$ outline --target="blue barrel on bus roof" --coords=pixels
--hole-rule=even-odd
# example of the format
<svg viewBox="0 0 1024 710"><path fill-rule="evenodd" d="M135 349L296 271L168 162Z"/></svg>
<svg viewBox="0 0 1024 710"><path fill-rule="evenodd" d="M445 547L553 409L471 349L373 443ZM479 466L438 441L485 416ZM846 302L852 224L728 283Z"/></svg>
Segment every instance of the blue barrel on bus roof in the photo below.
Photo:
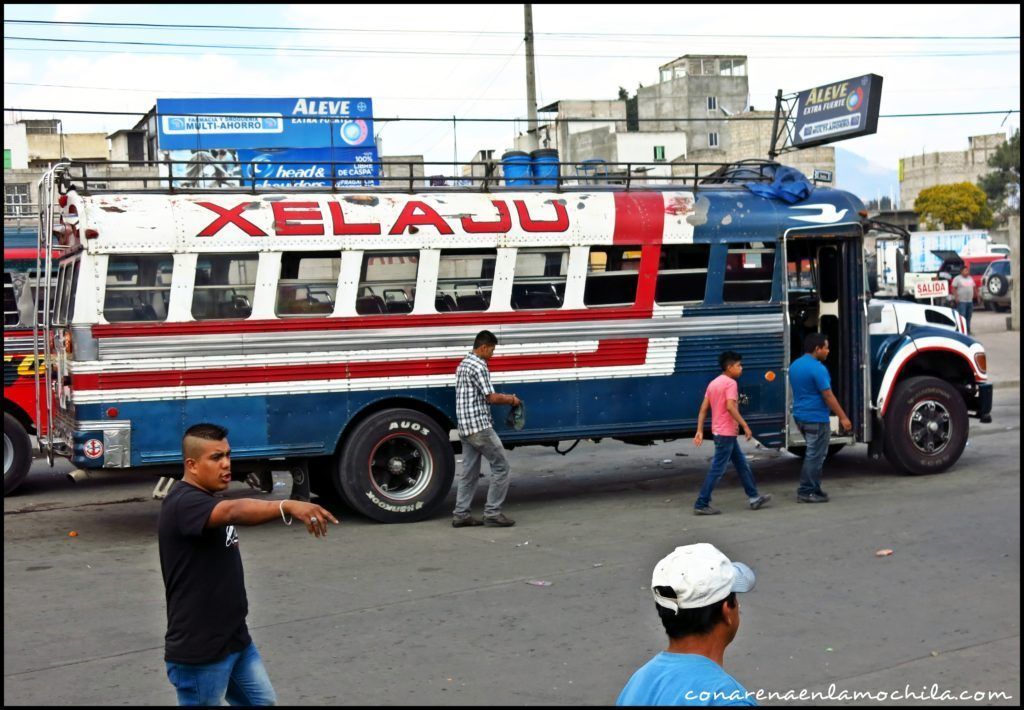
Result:
<svg viewBox="0 0 1024 710"><path fill-rule="evenodd" d="M557 186L559 182L559 162L558 151L555 149L539 149L531 152L530 156L532 168L533 183L537 185Z"/></svg>
<svg viewBox="0 0 1024 710"><path fill-rule="evenodd" d="M531 160L530 155L522 151L507 151L502 156L502 170L505 180L506 186L517 186L532 185L533 181L531 171Z"/></svg>

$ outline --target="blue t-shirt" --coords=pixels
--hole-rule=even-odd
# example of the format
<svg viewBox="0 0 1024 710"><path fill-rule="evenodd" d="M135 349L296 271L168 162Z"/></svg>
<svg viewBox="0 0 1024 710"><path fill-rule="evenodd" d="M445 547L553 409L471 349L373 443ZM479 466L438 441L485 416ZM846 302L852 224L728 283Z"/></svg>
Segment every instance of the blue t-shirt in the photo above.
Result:
<svg viewBox="0 0 1024 710"><path fill-rule="evenodd" d="M791 364L789 372L790 383L793 391L793 415L796 420L811 423L830 423L830 411L821 394L822 391L831 389L831 378L825 365L809 354L805 354Z"/></svg>
<svg viewBox="0 0 1024 710"><path fill-rule="evenodd" d="M661 652L634 673L620 694L616 704L620 706L643 705L678 705L701 706L719 705L736 706L756 706L753 696L711 659L701 655Z"/></svg>

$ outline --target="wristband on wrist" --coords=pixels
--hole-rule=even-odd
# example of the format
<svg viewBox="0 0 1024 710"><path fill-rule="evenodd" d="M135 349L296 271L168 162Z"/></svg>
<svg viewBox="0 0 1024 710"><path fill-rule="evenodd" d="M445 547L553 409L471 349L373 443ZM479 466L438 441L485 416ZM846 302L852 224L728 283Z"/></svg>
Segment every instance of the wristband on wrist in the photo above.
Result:
<svg viewBox="0 0 1024 710"><path fill-rule="evenodd" d="M285 500L282 500L280 503L279 508L283 522L287 525L291 525L293 521L292 517L290 513L286 519L285 514L283 507Z"/></svg>

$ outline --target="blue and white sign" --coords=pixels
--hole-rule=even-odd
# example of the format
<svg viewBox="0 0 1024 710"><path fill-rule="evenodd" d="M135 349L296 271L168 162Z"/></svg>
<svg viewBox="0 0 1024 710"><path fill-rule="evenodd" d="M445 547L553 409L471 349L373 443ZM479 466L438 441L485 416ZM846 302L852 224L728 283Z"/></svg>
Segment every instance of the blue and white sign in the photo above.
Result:
<svg viewBox="0 0 1024 710"><path fill-rule="evenodd" d="M246 185L251 185L254 179L256 188L281 187L345 187L379 185L379 168L376 147L365 148L305 149L256 151L239 149L238 154L242 167L242 175Z"/></svg>
<svg viewBox="0 0 1024 710"><path fill-rule="evenodd" d="M180 188L234 188L325 187L350 187L379 185L380 166L376 147L363 148L322 148L250 150L245 149L233 150L227 149L166 151L174 186Z"/></svg>
<svg viewBox="0 0 1024 710"><path fill-rule="evenodd" d="M297 148L361 148L373 146L372 101L368 98L344 98L301 97L295 98L183 99L157 99L159 148L166 151L183 150Z"/></svg>

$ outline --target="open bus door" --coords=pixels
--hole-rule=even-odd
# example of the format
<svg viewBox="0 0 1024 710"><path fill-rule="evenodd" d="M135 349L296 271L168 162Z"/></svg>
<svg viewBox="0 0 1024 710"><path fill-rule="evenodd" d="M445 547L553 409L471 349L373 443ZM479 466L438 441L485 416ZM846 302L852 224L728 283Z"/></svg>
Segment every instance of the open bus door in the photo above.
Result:
<svg viewBox="0 0 1024 710"><path fill-rule="evenodd" d="M833 430L829 450L833 454L847 444L869 440L871 431L868 407L870 396L870 370L868 366L867 297L864 277L862 228L859 223L830 226L827 232L820 229L794 229L787 232L783 241L787 277L784 282L786 309L786 448L802 456L807 444L792 415L792 390L789 384L789 363L803 355L803 339L810 333L824 333L829 339L830 353L825 365L831 377L832 391L853 423L853 431L838 433L838 417L832 416Z"/></svg>

